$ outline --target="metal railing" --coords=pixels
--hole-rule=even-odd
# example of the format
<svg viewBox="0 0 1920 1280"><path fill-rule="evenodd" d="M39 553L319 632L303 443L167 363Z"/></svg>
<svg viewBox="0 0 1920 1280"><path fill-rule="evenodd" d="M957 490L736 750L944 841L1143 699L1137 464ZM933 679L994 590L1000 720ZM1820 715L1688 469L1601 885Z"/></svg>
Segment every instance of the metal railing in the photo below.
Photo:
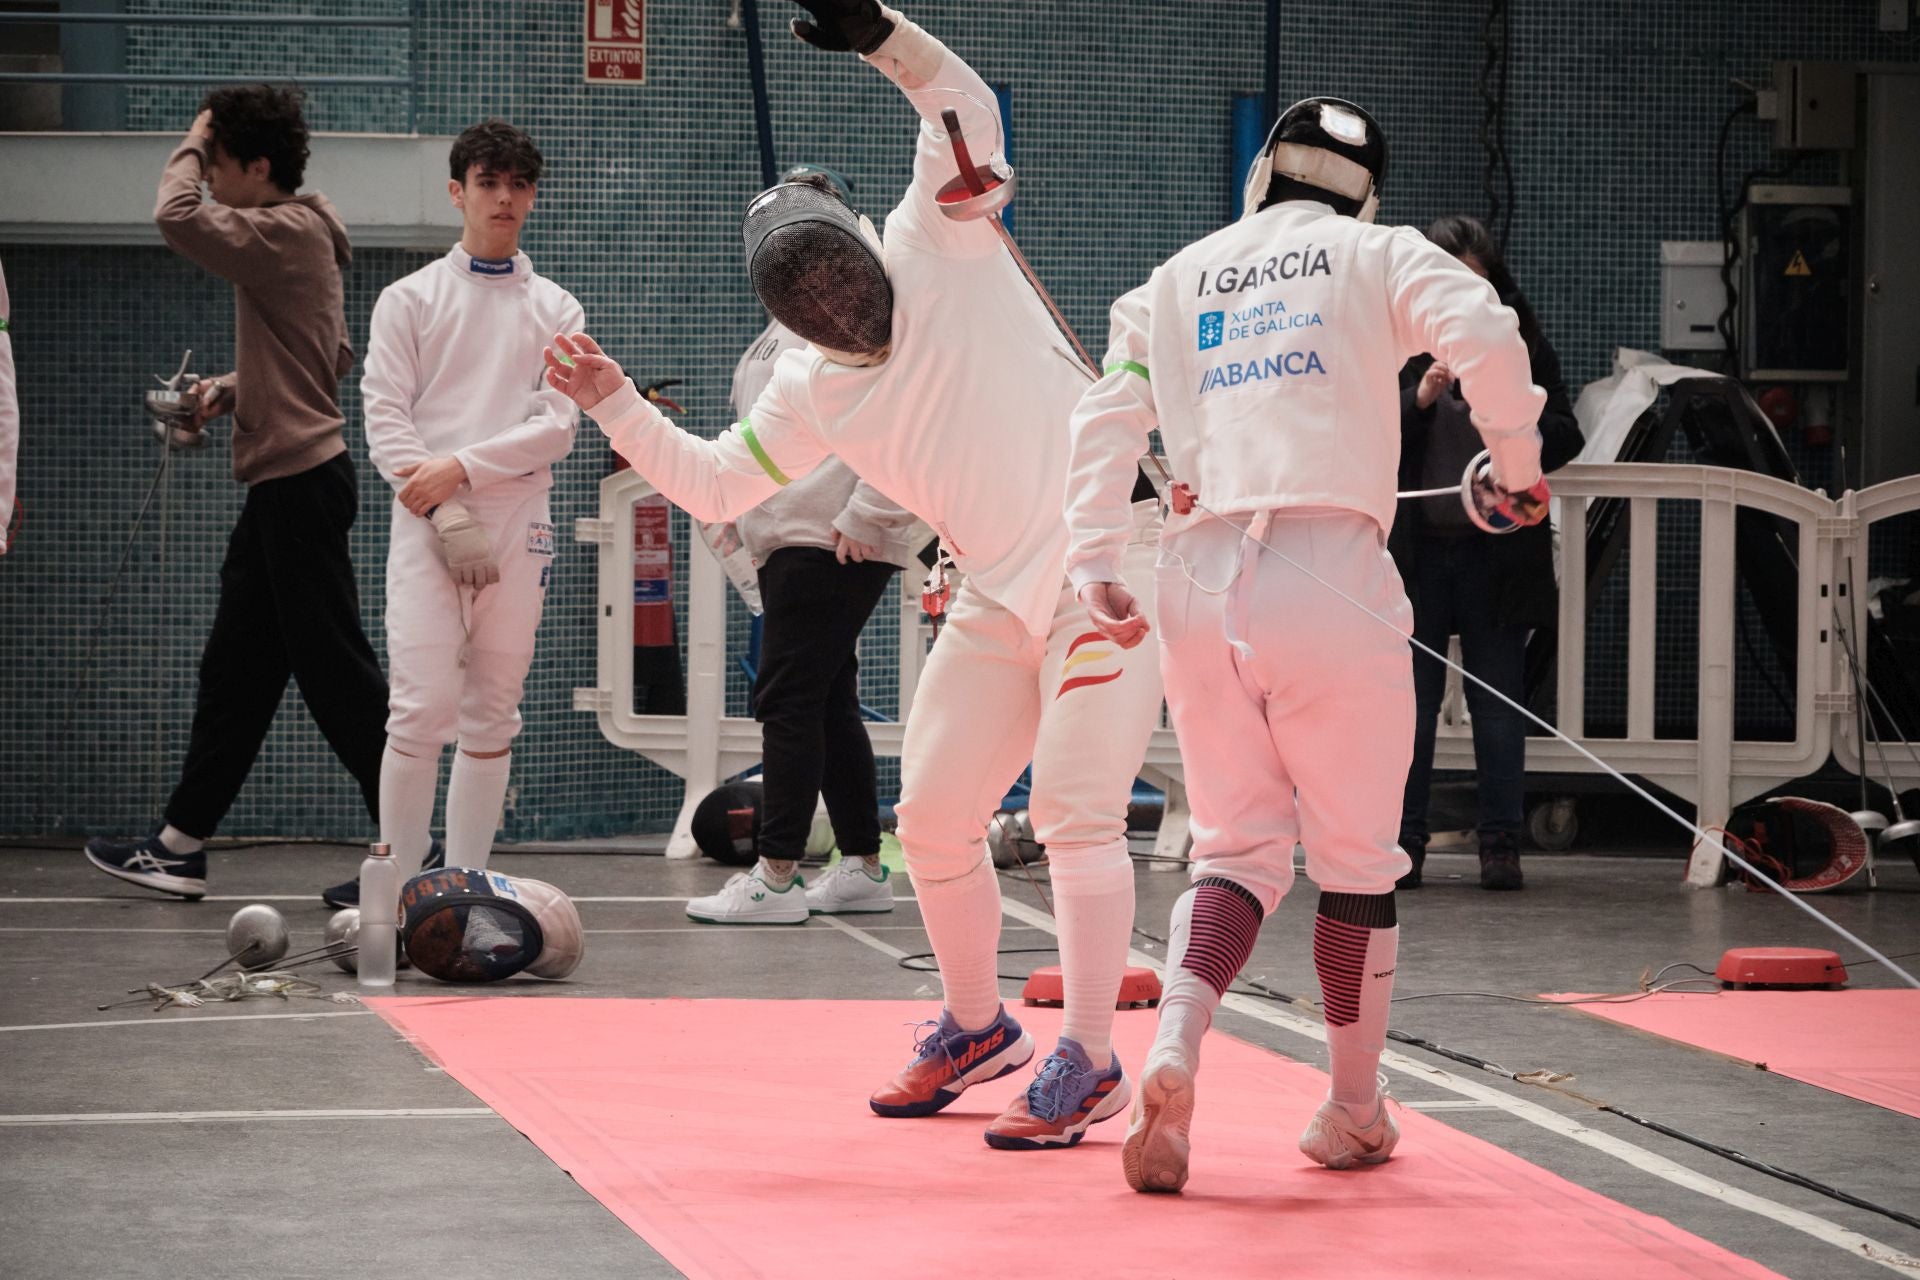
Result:
<svg viewBox="0 0 1920 1280"><path fill-rule="evenodd" d="M1831 755L1851 771L1860 768L1852 675L1832 624L1835 600L1851 601L1853 635L1865 635L1865 602L1859 590L1843 590L1850 556L1856 578L1864 579L1868 533L1877 521L1920 510L1920 476L1833 498L1770 477L1718 467L1617 463L1571 465L1555 473L1560 555L1570 556L1578 571L1561 573L1555 727L1621 771L1649 781L1693 804L1703 827L1723 823L1736 805L1819 769ZM690 553L686 716L633 714L632 510L636 500L654 491L639 475L624 469L602 481L599 518L577 521L576 540L599 545L597 687L574 690L574 709L595 713L605 737L686 779L686 796L668 856L695 856L688 825L693 807L714 785L761 759L760 725L724 713L727 586L718 562L699 548ZM1792 738L1782 741L1735 738L1733 677L1736 643L1736 521L1741 510L1757 511L1788 522L1786 538L1795 564ZM1588 637L1586 527L1595 502L1624 500L1628 518L1625 736L1589 736L1585 703ZM898 756L929 641L914 590L903 591L898 619L900 723L869 723L876 754ZM1182 765L1173 731L1163 725L1152 737L1140 775L1168 792L1157 852L1182 855L1188 828ZM1698 580L1697 652L1661 655L1654 616L1662 586L1685 574ZM1659 736L1655 724L1655 687L1662 661L1697 664L1695 723L1691 737ZM1697 505L1700 527L1697 563L1662 562L1655 530L1661 502ZM1593 764L1559 739L1535 737L1527 742L1529 773L1600 773ZM1436 765L1472 768L1470 727L1442 725L1437 742ZM1691 883L1711 884L1721 872L1718 850L1697 848L1688 868ZM1902 783L1920 785L1920 762L1890 743L1890 770Z"/></svg>
<svg viewBox="0 0 1920 1280"><path fill-rule="evenodd" d="M398 88L406 92L407 132L417 133L417 102L412 71L417 61L417 9L411 2L406 16L263 14L145 14L34 12L0 12L0 27L40 25L134 27L311 28L392 29L407 32L407 75L166 73L49 71L0 71L0 84L68 84L102 86L210 86L246 83L297 84L302 86Z"/></svg>

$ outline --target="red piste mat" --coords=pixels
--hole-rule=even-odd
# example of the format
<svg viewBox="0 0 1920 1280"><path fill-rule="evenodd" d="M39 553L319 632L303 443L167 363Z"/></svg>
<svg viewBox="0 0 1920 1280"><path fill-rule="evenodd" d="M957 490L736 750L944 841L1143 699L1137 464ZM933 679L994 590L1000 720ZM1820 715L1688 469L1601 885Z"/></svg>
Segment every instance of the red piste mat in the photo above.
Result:
<svg viewBox="0 0 1920 1280"><path fill-rule="evenodd" d="M1752 1064L1794 1079L1911 1116L1920 1117L1920 991L1909 989L1856 989L1840 991L1736 990L1694 993L1666 992L1629 1003L1575 1005L1583 1013ZM1544 998L1562 1000L1589 998L1571 995L1552 995Z"/></svg>
<svg viewBox="0 0 1920 1280"><path fill-rule="evenodd" d="M375 998L366 1002L541 1149L688 1277L881 1277L1020 1273L1112 1277L1358 1277L1755 1278L1775 1273L1661 1220L1605 1198L1415 1111L1401 1110L1401 1153L1382 1166L1338 1174L1307 1163L1294 1144L1328 1086L1324 1074L1222 1034L1209 1036L1194 1131L1196 1156L1186 1195L1144 1196L1127 1189L1118 1160L1125 1119L1098 1124L1075 1150L1003 1153L984 1146L980 1131L1031 1077L1025 1070L971 1090L937 1118L881 1120L866 1108L868 1091L910 1056L909 1024L928 1015L927 1002L470 998ZM1127 1064L1142 1062L1155 1019L1145 1011L1118 1015L1117 1046ZM1018 1010L1042 1047L1058 1034L1059 1011Z"/></svg>

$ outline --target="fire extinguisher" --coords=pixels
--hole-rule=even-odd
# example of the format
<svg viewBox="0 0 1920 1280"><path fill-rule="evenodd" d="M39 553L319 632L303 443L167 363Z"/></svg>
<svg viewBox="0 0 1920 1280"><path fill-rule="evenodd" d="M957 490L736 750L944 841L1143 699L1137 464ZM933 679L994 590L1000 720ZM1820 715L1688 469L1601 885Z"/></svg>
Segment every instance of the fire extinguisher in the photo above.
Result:
<svg viewBox="0 0 1920 1280"><path fill-rule="evenodd" d="M686 693L679 655L672 593L673 559L670 504L662 494L654 493L635 501L633 529L633 697L635 714L685 715ZM671 379L647 385L642 392L652 402L679 412L680 407L661 392L680 380ZM615 454L615 470L628 466L625 460Z"/></svg>

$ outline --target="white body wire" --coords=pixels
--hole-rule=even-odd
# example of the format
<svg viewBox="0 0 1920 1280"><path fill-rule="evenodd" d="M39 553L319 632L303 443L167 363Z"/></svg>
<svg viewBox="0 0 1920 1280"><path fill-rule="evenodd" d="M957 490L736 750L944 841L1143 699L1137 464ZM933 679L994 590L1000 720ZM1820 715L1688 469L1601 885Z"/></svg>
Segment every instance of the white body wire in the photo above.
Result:
<svg viewBox="0 0 1920 1280"><path fill-rule="evenodd" d="M1920 988L1920 980L1850 931L1793 894L1697 824L1685 818L1569 736L1483 680L1416 639L1407 636L1408 643L1480 687L1531 722L1570 747L1641 798L1700 839L1719 849L1722 856L1882 965L1911 987ZM1284 563L1399 635L1399 627L1262 539L1256 538L1196 499L1195 507L1214 519L1225 523Z"/></svg>

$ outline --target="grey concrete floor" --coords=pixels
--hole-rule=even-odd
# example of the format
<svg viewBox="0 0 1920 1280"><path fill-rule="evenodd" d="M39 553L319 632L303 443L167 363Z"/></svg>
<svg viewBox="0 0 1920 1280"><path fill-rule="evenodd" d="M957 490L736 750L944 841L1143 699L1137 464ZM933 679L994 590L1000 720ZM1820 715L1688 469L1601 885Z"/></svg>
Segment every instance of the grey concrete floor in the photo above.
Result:
<svg viewBox="0 0 1920 1280"><path fill-rule="evenodd" d="M270 900L287 916L297 947L318 944L328 912L315 891L352 873L359 850L319 844L216 848L210 860L211 899L187 905L108 879L86 865L76 847L0 847L0 1270L7 1277L438 1275L572 1277L675 1275L673 1269L530 1144L367 1012L315 1001L152 1012L94 1009L144 981L186 979L218 961L226 918L245 901ZM1830 944L1818 926L1781 901L1739 890L1687 891L1673 857L1529 856L1525 893L1481 892L1471 856L1433 855L1426 889L1403 897L1400 993L1632 991L1643 971L1681 960L1710 967L1728 945ZM1920 1121L1565 1010L1459 997L1398 1004L1395 1027L1509 1067L1573 1073L1577 1090L1894 1208L1920 1214ZM687 923L679 900L719 885L727 869L631 854L501 851L496 867L553 880L577 896L590 938L587 963L564 985L519 981L489 989L518 995L896 998L933 995L935 982L820 921L801 928L722 930ZM1920 1231L1776 1180L1565 1098L1408 1049L1408 1054L1710 1178L1706 1191L1687 1188L1490 1103L1460 1109L1461 1095L1404 1071L1393 1075L1395 1097L1440 1119L1598 1192L1663 1218L1785 1275L1806 1280L1885 1276L1889 1269L1784 1221L1791 1214L1740 1207L1735 1189L1919 1256ZM1814 903L1885 952L1920 950L1920 873L1886 864L1878 890L1829 894ZM1313 894L1305 885L1277 910L1244 974L1282 992L1316 994L1308 943ZM1282 1054L1324 1066L1323 1049L1282 1021L1223 1010L1217 1027ZM1138 926L1157 936L1185 877L1141 865ZM892 915L852 922L908 953L927 949L915 907L903 902ZM1014 907L1003 947L1047 946L1044 921ZM1017 873L1002 879L1009 902L1038 907L1035 890ZM440 1114L352 1118L286 1112L439 1110ZM351 991L351 977L324 965L311 971L329 990ZM1886 972L1856 968L1854 986L1896 985ZM447 988L403 971L400 993ZM1046 956L1008 956L1002 971L1023 972ZM181 1119L203 1112L255 1113L226 1119Z"/></svg>

